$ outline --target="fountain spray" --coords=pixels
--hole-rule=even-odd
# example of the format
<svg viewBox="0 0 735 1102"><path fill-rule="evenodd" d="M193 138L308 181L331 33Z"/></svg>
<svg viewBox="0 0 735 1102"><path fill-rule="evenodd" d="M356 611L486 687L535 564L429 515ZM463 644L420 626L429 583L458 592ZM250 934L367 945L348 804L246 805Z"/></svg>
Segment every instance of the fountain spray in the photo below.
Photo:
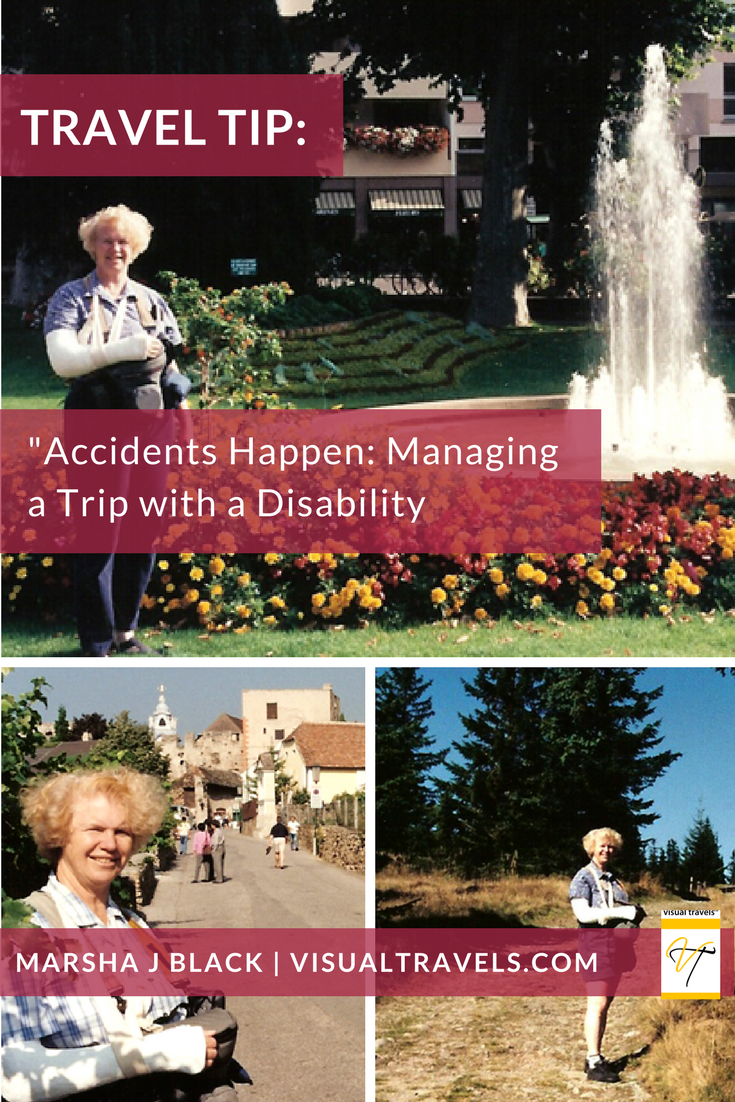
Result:
<svg viewBox="0 0 735 1102"><path fill-rule="evenodd" d="M683 168L670 115L671 95L661 46L647 48L642 102L630 129L628 157L616 160L610 122L602 125L597 157L591 225L595 252L599 257L607 347L606 359L589 379L575 373L571 382L569 407L602 409L603 472L613 476L675 467L698 470L731 468L735 462L735 440L723 381L709 374L702 362L703 347L700 330L703 244L696 187Z"/></svg>

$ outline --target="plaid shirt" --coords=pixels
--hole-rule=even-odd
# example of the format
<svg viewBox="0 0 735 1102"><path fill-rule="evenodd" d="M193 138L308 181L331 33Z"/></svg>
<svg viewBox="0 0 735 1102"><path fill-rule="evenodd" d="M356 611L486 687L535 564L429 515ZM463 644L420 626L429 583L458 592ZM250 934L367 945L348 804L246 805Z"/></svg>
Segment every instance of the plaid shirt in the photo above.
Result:
<svg viewBox="0 0 735 1102"><path fill-rule="evenodd" d="M63 329L71 329L77 332L82 329L90 313L93 295L97 294L105 316L111 324L117 309L117 303L102 286L95 271L91 276L88 291L83 278L65 284L56 291L49 302L44 323L44 334ZM180 331L173 314L164 299L153 290L129 278L125 292L127 301L121 335L123 337L139 334L146 331L141 324L136 299L138 293L145 299L158 321L158 332L177 345L182 342Z"/></svg>
<svg viewBox="0 0 735 1102"><path fill-rule="evenodd" d="M74 996L18 996L1 999L1 1019L3 1043L15 1040L43 1040L48 1048L73 1048L108 1042L108 1037L102 1019L97 1010L97 998ZM52 873L44 890L61 905L66 913L81 929L105 926L76 895L59 883ZM171 1020L180 1020L186 1016L181 996L152 996L149 1013L154 1020L171 1016ZM108 926L128 927L128 920L116 904L110 900L107 907ZM50 924L36 911L30 921L42 928L50 928ZM146 924L136 915L134 920L141 925Z"/></svg>

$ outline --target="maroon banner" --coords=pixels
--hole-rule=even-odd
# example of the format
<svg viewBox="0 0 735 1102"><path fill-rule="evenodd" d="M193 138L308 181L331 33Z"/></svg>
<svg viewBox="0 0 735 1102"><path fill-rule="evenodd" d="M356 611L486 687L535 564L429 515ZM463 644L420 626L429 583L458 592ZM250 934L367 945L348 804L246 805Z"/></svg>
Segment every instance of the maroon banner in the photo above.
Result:
<svg viewBox="0 0 735 1102"><path fill-rule="evenodd" d="M343 174L342 77L336 75L3 75L2 80L2 175L19 176L336 176Z"/></svg>
<svg viewBox="0 0 735 1102"><path fill-rule="evenodd" d="M457 995L566 996L602 993L653 997L661 994L661 930L480 929L320 930L29 930L2 930L1 990L4 995L36 995L163 994L180 991L186 994L267 995L336 995L453 996ZM733 994L733 930L722 934L721 994Z"/></svg>
<svg viewBox="0 0 735 1102"><path fill-rule="evenodd" d="M2 551L7 552L274 552L317 551L334 552L523 553L555 554L599 551L601 543L600 411L533 410L527 411L362 410L358 411L15 411L2 412Z"/></svg>

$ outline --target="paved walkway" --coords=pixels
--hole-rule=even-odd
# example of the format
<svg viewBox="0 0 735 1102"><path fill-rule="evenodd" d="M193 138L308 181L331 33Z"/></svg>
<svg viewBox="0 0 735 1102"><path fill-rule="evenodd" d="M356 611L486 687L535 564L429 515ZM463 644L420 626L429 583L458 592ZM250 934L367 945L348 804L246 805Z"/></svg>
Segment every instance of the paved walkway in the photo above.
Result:
<svg viewBox="0 0 735 1102"><path fill-rule="evenodd" d="M265 843L233 833L228 834L224 884L192 884L194 856L180 857L172 870L159 875L155 898L143 911L150 925L233 928L358 928L364 926L365 878L321 862L307 851L286 852L286 869L275 870L272 853L266 858ZM315 997L228 997L227 1004L240 1025L235 1055L254 1080L254 1086L238 1086L239 1102L284 1102L289 1096L307 1093L324 1102L365 1102L365 1003L363 998Z"/></svg>
<svg viewBox="0 0 735 1102"><path fill-rule="evenodd" d="M323 862L304 849L294 852L287 848L284 870L274 868L273 854L265 855L266 842L228 832L224 883L191 883L195 860L192 854L178 859L174 868L159 875L155 899L143 909L150 925L168 926L238 928L362 928L365 921L365 880L363 876Z"/></svg>

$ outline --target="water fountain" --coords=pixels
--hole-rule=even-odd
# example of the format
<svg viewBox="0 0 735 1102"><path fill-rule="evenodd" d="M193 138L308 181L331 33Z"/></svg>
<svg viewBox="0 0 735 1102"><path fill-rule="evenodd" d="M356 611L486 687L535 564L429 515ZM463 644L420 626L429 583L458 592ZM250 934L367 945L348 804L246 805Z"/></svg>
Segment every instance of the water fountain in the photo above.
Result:
<svg viewBox="0 0 735 1102"><path fill-rule="evenodd" d="M710 375L701 361L704 351L699 328L703 238L698 224L699 208L696 187L683 169L670 116L670 93L661 46L648 47L642 103L630 130L628 157L616 160L610 123L603 123L598 151L592 228L595 253L599 255L607 345L606 358L590 379L574 374L570 388L569 408L601 408L603 425L603 477L628 477L634 470L643 473L677 467L698 472L735 471L735 439L723 380Z"/></svg>

